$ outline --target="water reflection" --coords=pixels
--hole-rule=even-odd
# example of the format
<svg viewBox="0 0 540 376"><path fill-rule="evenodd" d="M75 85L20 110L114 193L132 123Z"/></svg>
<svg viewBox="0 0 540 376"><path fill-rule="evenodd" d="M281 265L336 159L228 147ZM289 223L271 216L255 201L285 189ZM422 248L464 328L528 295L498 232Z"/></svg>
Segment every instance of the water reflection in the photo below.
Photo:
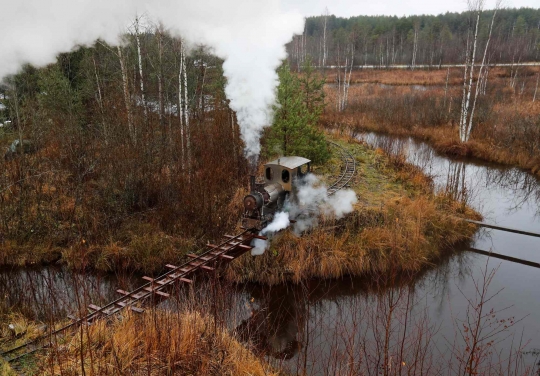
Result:
<svg viewBox="0 0 540 376"><path fill-rule="evenodd" d="M486 270L499 269L490 284L491 291L502 291L486 306L486 310L508 307L501 318L511 317L524 319L504 334L493 353L507 354L518 346L510 334L523 335L525 348L514 353L516 362L522 367L535 365L538 353L533 350L540 348L540 292L537 288L538 272L530 267L494 260L457 249L455 253L448 253L437 264L412 277L394 277L387 275L376 278L344 279L336 281L309 281L304 284L269 287L255 285L237 286L205 279L198 281L194 289L180 289L175 291L172 298L161 306L167 309L178 309L197 302L197 309L211 313L261 353L266 354L270 362L299 374L377 374L390 369L389 374L416 374L459 373L457 357L466 355L466 344L461 337L482 277ZM361 136L368 144L402 156L432 177L435 189L465 200L483 214L485 220L536 232L540 226L539 214L540 190L538 179L517 169L505 168L477 161L452 159L439 155L427 144L408 138L396 138L370 133ZM19 269L0 272L0 312L21 311L32 317L43 318L55 315L63 316L89 304L113 300L117 288L129 289L140 285L140 279L132 276L112 276L77 274L54 268L39 269ZM474 241L474 247L504 253L534 261L540 257L540 240L490 230L479 232ZM484 369L484 374L507 374L493 369Z"/></svg>
<svg viewBox="0 0 540 376"><path fill-rule="evenodd" d="M433 178L436 188L440 191L444 192L448 191L457 193L457 197L466 194L469 202L484 214L497 221L504 219L504 215L515 214L522 216L531 217L538 227L538 217L540 213L540 182L538 178L517 168L511 168L471 159L450 158L439 154L427 144L408 137L397 137L373 133L365 133L357 137L375 148L380 148L393 155L402 155L411 163L419 167L428 175Z"/></svg>
<svg viewBox="0 0 540 376"><path fill-rule="evenodd" d="M86 307L91 303L100 304L113 300L117 297L116 288L130 289L134 284L133 277L126 275L113 275L77 273L58 267L52 267L41 268L5 268L0 271L0 309L0 313L19 312L32 319L47 321L53 318L65 317L69 314L73 314Z"/></svg>

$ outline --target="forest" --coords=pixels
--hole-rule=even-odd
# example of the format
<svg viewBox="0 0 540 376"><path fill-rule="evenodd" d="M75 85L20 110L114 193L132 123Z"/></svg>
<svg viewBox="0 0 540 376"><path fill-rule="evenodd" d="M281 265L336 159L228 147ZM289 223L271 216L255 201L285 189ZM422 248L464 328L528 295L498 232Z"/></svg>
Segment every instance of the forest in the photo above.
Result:
<svg viewBox="0 0 540 376"><path fill-rule="evenodd" d="M479 6L466 12L402 17L358 16L345 19L326 14L306 18L304 31L281 49L289 54L263 79L274 82L275 103L267 103L271 116L260 133L260 155L248 154L241 111L234 111L226 60L210 45L192 42L148 16L139 14L122 32L120 46L100 39L58 54L55 61L41 66L26 64L0 82L0 318L0 352L39 338L48 344L9 363L0 357L0 374L57 375L193 374L262 375L346 374L351 375L538 375L539 365L538 291L533 287L538 275L518 264L496 263L500 235L478 231L478 221L493 220L510 228L514 221L531 233L536 231L540 198L540 66L540 9L483 9ZM200 262L230 234L245 233L239 221L246 211L242 201L250 191L250 174L263 178L265 162L284 156L308 157L318 184L308 195L324 194L350 172L349 178L340 188L355 198L342 214L317 209L308 227L296 232L295 219L282 231L252 232L256 239L267 241L262 255L243 254L233 262L213 263L155 295L159 279L193 260ZM150 299L143 304L117 304L119 314L100 317L103 308L148 287ZM513 261L534 244L508 237L501 242L511 247ZM531 295L516 302L517 289ZM99 318L91 323L84 320L90 312ZM290 201L282 212L291 213ZM508 294L499 285L510 286Z"/></svg>
<svg viewBox="0 0 540 376"><path fill-rule="evenodd" d="M448 13L437 15L422 15L398 17L394 16L358 16L343 18L328 14L307 18L304 33L295 37L288 47L289 55L293 64L303 63L306 56L310 56L318 66L337 65L344 65L346 56L351 56L355 66L368 66L385 67L395 65L437 67L448 64L464 64L463 50L471 24L474 10L461 13ZM540 10L528 8L518 9L499 9L488 60L489 64L512 64L537 61L540 55ZM479 32L481 38L489 34L489 21L493 16L494 10L484 10L481 16L482 27Z"/></svg>

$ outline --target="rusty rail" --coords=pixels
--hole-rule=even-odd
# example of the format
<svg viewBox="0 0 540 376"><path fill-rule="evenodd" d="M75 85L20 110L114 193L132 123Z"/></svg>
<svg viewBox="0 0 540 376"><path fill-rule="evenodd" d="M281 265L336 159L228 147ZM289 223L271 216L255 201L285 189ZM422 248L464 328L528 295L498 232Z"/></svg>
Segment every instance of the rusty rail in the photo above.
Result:
<svg viewBox="0 0 540 376"><path fill-rule="evenodd" d="M356 171L356 162L353 156L343 147L335 142L327 141L330 144L335 147L340 151L342 159L344 164L341 172L337 179L328 189L328 196L332 195L343 188L347 186L354 175Z"/></svg>
<svg viewBox="0 0 540 376"><path fill-rule="evenodd" d="M97 319L108 318L120 313L125 309L129 309L137 313L141 313L145 310L139 306L149 300L157 302L167 299L171 296L166 290L177 283L192 283L192 279L186 278L199 271L213 271L219 262L231 261L253 248L250 244L255 238L267 239L263 236L258 235L256 229L245 229L239 234L234 236L224 235L225 241L217 245L208 244L206 251L200 254L188 254L190 261L178 266L168 264L169 271L156 278L143 276L144 280L148 282L132 291L117 290L121 297L101 307L90 303L87 309L91 312L81 318L71 317L72 322L52 332L1 353L0 356L10 363L40 350L47 348L52 342L52 338L82 324L90 325ZM354 157L344 148L336 143L329 141L327 142L337 148L340 152L343 162L341 173L336 180L328 189L328 196L332 195L348 185L356 171L356 165ZM7 356L27 349L24 353L8 358Z"/></svg>
<svg viewBox="0 0 540 376"><path fill-rule="evenodd" d="M233 260L253 248L250 245L253 239L258 238L267 239L257 234L255 229L246 229L238 235L224 235L225 241L217 245L208 244L206 251L200 254L187 254L190 260L179 266L165 265L171 270L155 278L145 276L142 278L148 282L132 291L117 290L121 297L101 307L91 304L87 307L90 313L80 318L73 318L71 323L45 335L8 350L0 354L7 362L12 362L37 351L46 348L51 344L54 337L70 329L84 324L89 325L98 319L108 318L120 313L125 309L130 309L137 313L141 313L145 310L137 306L149 300L156 302L169 298L170 294L166 290L177 283L193 283L188 277L201 270L213 271L220 262ZM8 358L6 356L26 349L25 353Z"/></svg>

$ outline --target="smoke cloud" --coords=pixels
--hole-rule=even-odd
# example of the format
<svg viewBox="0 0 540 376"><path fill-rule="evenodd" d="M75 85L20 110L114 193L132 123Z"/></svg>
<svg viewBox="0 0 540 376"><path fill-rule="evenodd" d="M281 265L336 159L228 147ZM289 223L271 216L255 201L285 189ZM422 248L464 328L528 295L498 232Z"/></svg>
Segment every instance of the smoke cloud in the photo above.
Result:
<svg viewBox="0 0 540 376"><path fill-rule="evenodd" d="M284 212L277 213L272 222L262 230L261 235L267 235L270 239L268 241L257 239L253 242L252 255L262 255L269 246L273 234L286 228L291 224L290 218L295 219L293 230L297 235L316 226L319 215L332 216L339 219L352 212L357 201L356 193L352 189L341 190L337 192L332 196L328 196L328 189L320 180L316 175L308 174L297 182L296 203L287 201L284 206Z"/></svg>
<svg viewBox="0 0 540 376"><path fill-rule="evenodd" d="M0 14L0 49L2 56L0 67L0 79L19 70L22 64L28 63L41 66L54 62L58 53L70 51L79 45L90 45L98 38L112 45L120 43L120 35L134 19L136 14L146 14L149 18L161 21L172 33L184 37L190 44L203 43L213 48L215 54L224 59L224 73L228 80L226 91L231 107L236 113L246 147L246 157L254 156L260 152L260 135L263 128L271 124L272 118L271 106L275 101L275 89L278 83L276 69L286 56L285 45L294 35L303 31L304 19L299 13L282 11L280 0L113 0L16 0L3 2Z"/></svg>
<svg viewBox="0 0 540 376"><path fill-rule="evenodd" d="M289 213L285 212L278 212L273 221L261 231L260 235L270 235L282 230L288 227L290 223ZM255 239L253 243L254 248L251 250L251 254L254 256L263 254L269 245L268 241L260 239Z"/></svg>

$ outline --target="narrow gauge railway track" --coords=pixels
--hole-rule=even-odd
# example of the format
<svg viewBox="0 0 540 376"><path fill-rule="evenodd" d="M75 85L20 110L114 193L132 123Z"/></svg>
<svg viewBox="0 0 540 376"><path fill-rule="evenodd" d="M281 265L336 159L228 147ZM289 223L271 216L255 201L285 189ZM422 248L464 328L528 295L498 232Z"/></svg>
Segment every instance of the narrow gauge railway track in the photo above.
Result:
<svg viewBox="0 0 540 376"><path fill-rule="evenodd" d="M217 266L224 261L231 261L253 248L249 245L255 238L266 239L251 229L247 229L235 236L225 235L225 241L218 245L208 244L206 251L200 254L187 254L190 260L179 266L167 264L169 271L155 278L145 276L142 278L148 282L131 292L119 289L120 298L101 307L91 304L88 307L89 314L80 318L70 317L71 323L42 336L6 351L1 354L5 361L12 362L18 360L23 357L50 346L54 337L80 325L90 325L98 319L108 319L128 308L137 313L141 313L145 310L138 306L150 301L155 304L170 297L170 288L177 283L192 283L191 277L198 271L214 271Z"/></svg>
<svg viewBox="0 0 540 376"><path fill-rule="evenodd" d="M342 169L340 174L336 180L328 189L328 197L334 194L338 191L348 186L356 171L356 162L354 158L345 148L338 144L330 141L328 141L329 144L337 148L340 152L343 163Z"/></svg>
<svg viewBox="0 0 540 376"><path fill-rule="evenodd" d="M235 236L229 235L224 235L224 241L218 245L208 244L203 252L199 254L187 254L190 260L179 266L167 264L169 271L155 278L144 276L143 279L148 282L130 292L119 289L117 291L121 297L101 307L93 304L88 305L88 314L80 318L69 316L71 323L37 338L3 352L0 355L6 362L16 362L26 356L49 347L57 336L81 325L90 325L99 319L109 319L127 309L137 313L143 313L145 309L140 306L149 302L156 304L170 297L170 290L176 283L185 283L190 284L194 281L189 278L199 271L214 271L221 263L232 261L253 248L250 244L255 239L267 239L263 236L259 236L257 229L245 229ZM346 187L356 172L356 165L354 157L342 146L328 140L329 144L337 148L341 155L343 164L340 174L333 184L328 187L328 197Z"/></svg>

